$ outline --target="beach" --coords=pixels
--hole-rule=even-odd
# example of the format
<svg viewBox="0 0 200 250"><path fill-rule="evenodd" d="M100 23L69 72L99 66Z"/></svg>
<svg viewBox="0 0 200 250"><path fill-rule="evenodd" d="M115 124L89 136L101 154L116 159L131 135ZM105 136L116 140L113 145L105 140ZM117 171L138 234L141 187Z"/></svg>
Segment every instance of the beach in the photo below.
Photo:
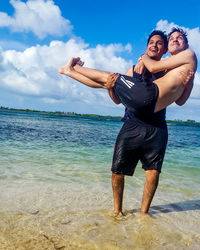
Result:
<svg viewBox="0 0 200 250"><path fill-rule="evenodd" d="M151 206L149 216L143 216L139 213L145 177L144 171L139 164L133 177L126 177L124 200L124 216L115 217L113 213L113 204L110 169L112 161L112 156L115 140L122 123L120 119L87 117L77 117L61 115L28 113L22 112L0 111L0 165L0 249L117 249L199 249L200 241L200 163L200 126L195 124L169 123L169 141L158 189Z"/></svg>

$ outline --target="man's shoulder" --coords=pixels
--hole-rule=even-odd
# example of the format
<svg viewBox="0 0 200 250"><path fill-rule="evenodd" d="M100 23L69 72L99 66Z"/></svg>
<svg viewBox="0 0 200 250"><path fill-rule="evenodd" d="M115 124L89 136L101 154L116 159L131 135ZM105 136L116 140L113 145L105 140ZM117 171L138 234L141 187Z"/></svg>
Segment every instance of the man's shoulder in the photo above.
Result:
<svg viewBox="0 0 200 250"><path fill-rule="evenodd" d="M194 56L195 54L196 53L192 50L190 49L186 49L188 50L185 50L185 54L186 53L191 56Z"/></svg>
<svg viewBox="0 0 200 250"><path fill-rule="evenodd" d="M180 52L177 54L175 54L183 57L195 58L196 56L195 52L194 51L190 49L185 49L187 50L184 50Z"/></svg>

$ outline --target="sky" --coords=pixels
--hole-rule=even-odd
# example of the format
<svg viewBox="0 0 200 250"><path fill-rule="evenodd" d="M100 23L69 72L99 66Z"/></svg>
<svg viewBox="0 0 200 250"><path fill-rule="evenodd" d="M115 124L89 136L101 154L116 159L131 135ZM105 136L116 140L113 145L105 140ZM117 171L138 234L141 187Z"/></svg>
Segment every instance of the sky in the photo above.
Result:
<svg viewBox="0 0 200 250"><path fill-rule="evenodd" d="M165 2L157 1L139 1L127 0L123 1L87 0L82 1L54 0L2 0L0 6L0 106L15 108L83 113L104 115L123 116L124 106L114 104L110 99L105 89L92 89L58 73L58 68L63 65L73 56L79 56L85 62L85 66L113 72L125 73L132 65L136 63L139 56L145 52L148 35L155 29L159 29L169 33L173 26L182 28L187 32L190 48L195 51L198 61L200 61L200 0L180 1L169 0ZM181 107L173 104L167 108L167 119L180 120L193 120L200 121L200 66L198 66L194 81L194 86L190 97L186 104Z"/></svg>

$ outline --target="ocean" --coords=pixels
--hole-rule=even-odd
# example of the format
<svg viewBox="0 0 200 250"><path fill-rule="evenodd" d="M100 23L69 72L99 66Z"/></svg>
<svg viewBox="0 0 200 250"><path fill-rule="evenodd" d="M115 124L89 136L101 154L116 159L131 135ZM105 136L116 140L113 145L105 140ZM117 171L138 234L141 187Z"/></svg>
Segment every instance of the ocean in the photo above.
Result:
<svg viewBox="0 0 200 250"><path fill-rule="evenodd" d="M109 250L128 249L199 249L200 241L200 125L183 123L168 123L169 141L158 188L149 211L150 216L142 216L139 212L145 178L145 173L139 163L133 177L126 177L123 208L124 208L125 217L114 217L113 212L113 203L111 183L111 168L113 150L116 137L122 125L121 119L74 116L11 111L4 111L0 110L0 244L0 249L4 250L15 249L89 249Z"/></svg>

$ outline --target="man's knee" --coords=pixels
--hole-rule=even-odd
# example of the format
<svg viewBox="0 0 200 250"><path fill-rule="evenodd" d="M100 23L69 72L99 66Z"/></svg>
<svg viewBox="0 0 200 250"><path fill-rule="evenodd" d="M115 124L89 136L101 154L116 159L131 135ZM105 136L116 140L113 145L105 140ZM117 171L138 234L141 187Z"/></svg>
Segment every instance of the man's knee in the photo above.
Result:
<svg viewBox="0 0 200 250"><path fill-rule="evenodd" d="M115 184L118 185L119 183L123 183L124 181L124 175L120 174L118 174L112 173L112 182L114 186Z"/></svg>
<svg viewBox="0 0 200 250"><path fill-rule="evenodd" d="M124 179L124 175L122 174L118 174L112 173L112 178L118 180Z"/></svg>
<svg viewBox="0 0 200 250"><path fill-rule="evenodd" d="M151 182L158 182L160 173L158 170L146 170L146 181Z"/></svg>

